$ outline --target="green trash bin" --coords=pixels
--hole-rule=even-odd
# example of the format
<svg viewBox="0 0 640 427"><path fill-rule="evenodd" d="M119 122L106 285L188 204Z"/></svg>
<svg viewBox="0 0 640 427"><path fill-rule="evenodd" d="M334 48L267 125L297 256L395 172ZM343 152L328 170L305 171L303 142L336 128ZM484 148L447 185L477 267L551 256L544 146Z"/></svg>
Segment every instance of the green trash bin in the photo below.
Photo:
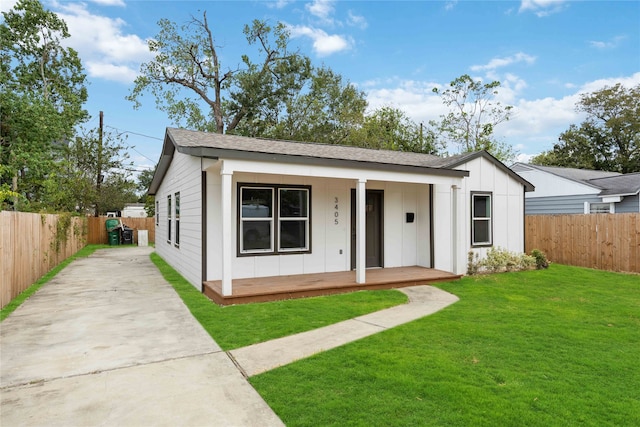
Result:
<svg viewBox="0 0 640 427"><path fill-rule="evenodd" d="M120 243L120 234L118 229L111 231L108 232L108 235L109 245L119 245Z"/></svg>

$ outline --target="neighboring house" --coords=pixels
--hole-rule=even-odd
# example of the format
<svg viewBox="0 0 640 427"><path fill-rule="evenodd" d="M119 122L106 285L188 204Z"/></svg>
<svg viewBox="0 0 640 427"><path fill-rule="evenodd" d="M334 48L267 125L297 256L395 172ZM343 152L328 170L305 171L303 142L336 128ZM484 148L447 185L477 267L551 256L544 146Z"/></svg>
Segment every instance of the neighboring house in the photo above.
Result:
<svg viewBox="0 0 640 427"><path fill-rule="evenodd" d="M143 218L148 216L145 210L145 205L142 203L134 203L130 204L125 204L124 208L121 214L122 217L128 217Z"/></svg>
<svg viewBox="0 0 640 427"><path fill-rule="evenodd" d="M234 279L346 271L355 270L356 283L365 283L367 268L421 266L462 274L466 271L467 254L471 249L483 255L489 247L498 246L516 252L524 251L524 193L534 189L531 185L485 151L445 158L429 155L343 146L260 139L168 128L157 170L148 192L156 197L156 251L199 290L204 281L221 280L223 295L231 295Z"/></svg>
<svg viewBox="0 0 640 427"><path fill-rule="evenodd" d="M601 213L619 213L640 212L640 173L623 174L612 172L535 165L522 163L516 163L510 167L522 177L535 186L535 191L526 194L525 214L578 214Z"/></svg>

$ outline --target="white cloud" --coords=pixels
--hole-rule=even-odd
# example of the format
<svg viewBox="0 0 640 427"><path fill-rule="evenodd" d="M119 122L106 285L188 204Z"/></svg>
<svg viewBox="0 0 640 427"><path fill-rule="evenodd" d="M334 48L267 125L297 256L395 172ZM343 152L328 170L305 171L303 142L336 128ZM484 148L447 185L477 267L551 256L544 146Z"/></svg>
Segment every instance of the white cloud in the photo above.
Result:
<svg viewBox="0 0 640 427"><path fill-rule="evenodd" d="M151 59L153 55L148 51L147 41L134 34L125 33L126 22L119 18L111 18L90 13L85 3L67 3L59 5L58 15L67 23L71 36L66 43L77 50L88 72L89 76L126 83L132 82L136 75L141 62ZM115 0L110 3L115 4Z"/></svg>
<svg viewBox="0 0 640 427"><path fill-rule="evenodd" d="M0 12L7 12L13 8L17 2L17 0L2 0L0 3Z"/></svg>
<svg viewBox="0 0 640 427"><path fill-rule="evenodd" d="M450 10L454 9L454 8L458 2L458 0L447 0L445 3L445 10L449 11Z"/></svg>
<svg viewBox="0 0 640 427"><path fill-rule="evenodd" d="M633 87L640 84L640 71L630 76L619 78L602 79L586 83L575 89L574 93L560 98L549 97L538 99L524 99L520 94L526 83L523 79L509 73L503 77L497 100L504 104L514 105L514 113L512 118L496 127L496 136L500 140L512 145L522 153L519 158L525 160L546 150L551 149L561 133L572 124L580 124L585 116L574 109L582 94L589 93L620 83L627 87ZM367 88L367 98L370 110L385 106L392 106L404 110L414 121L426 123L430 120L437 120L448 111L438 96L431 92L434 87L442 88L447 84L434 82L404 81L397 79L371 80L362 85Z"/></svg>
<svg viewBox="0 0 640 427"><path fill-rule="evenodd" d="M274 1L267 1L266 4L268 8L275 9L281 9L285 7L290 3L291 3L291 0L278 0Z"/></svg>
<svg viewBox="0 0 640 427"><path fill-rule="evenodd" d="M124 1L125 0L90 0L94 3L104 6L114 6L125 7L126 5Z"/></svg>
<svg viewBox="0 0 640 427"><path fill-rule="evenodd" d="M330 21L330 16L334 11L334 0L314 0L313 2L305 5L305 8L313 15L325 21Z"/></svg>
<svg viewBox="0 0 640 427"><path fill-rule="evenodd" d="M562 11L566 6L566 0L522 0L519 12L523 12L530 11L534 13L539 17L544 17Z"/></svg>
<svg viewBox="0 0 640 427"><path fill-rule="evenodd" d="M353 43L351 38L344 36L335 34L331 35L320 29L306 26L289 26L290 33L292 38L299 37L307 37L311 39L313 43L313 51L319 56L327 56L332 54L350 49Z"/></svg>
<svg viewBox="0 0 640 427"><path fill-rule="evenodd" d="M591 41L589 42L590 46L599 49L612 49L617 47L620 43L620 42L626 38L625 36L618 36L608 41Z"/></svg>
<svg viewBox="0 0 640 427"><path fill-rule="evenodd" d="M469 68L473 71L487 71L511 65L517 63L523 62L529 65L533 64L537 58L522 52L519 52L514 55L506 57L500 58L494 58L489 61L489 63L482 65L474 65Z"/></svg>
<svg viewBox="0 0 640 427"><path fill-rule="evenodd" d="M355 15L350 9L348 12L347 24L350 26L355 27L362 29L366 29L368 25L367 21L366 20L363 16Z"/></svg>

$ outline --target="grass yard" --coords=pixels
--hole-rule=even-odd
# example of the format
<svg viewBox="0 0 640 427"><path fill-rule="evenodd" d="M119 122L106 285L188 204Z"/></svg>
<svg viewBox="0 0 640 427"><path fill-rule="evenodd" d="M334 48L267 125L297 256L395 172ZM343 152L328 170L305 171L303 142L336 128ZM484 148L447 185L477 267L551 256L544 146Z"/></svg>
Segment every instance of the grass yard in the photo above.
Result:
<svg viewBox="0 0 640 427"><path fill-rule="evenodd" d="M253 385L288 426L567 426L640 426L640 276L619 274L553 264L549 270L471 277L438 286L459 296L461 301L436 314L249 379Z"/></svg>
<svg viewBox="0 0 640 427"><path fill-rule="evenodd" d="M272 302L221 307L214 303L196 289L171 267L156 253L151 253L151 259L166 279L176 290L196 319L224 350L230 350L314 329L408 302L406 295L396 290L380 291L365 291L329 296Z"/></svg>

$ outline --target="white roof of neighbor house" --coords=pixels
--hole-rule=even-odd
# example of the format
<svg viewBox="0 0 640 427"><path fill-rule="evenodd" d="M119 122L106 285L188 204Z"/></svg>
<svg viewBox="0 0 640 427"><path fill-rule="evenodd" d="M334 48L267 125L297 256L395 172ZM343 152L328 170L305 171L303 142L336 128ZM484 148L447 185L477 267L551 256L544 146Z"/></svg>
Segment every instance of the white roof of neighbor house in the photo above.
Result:
<svg viewBox="0 0 640 427"><path fill-rule="evenodd" d="M533 169L545 172L602 190L597 196L628 195L634 195L640 193L640 173L622 174L617 172L594 170L537 165L521 163L516 163L511 167L515 172L520 172Z"/></svg>
<svg viewBox="0 0 640 427"><path fill-rule="evenodd" d="M508 173L528 188L534 188L529 183L484 151L449 157L441 157L429 154L373 149L349 146L277 140L212 133L173 128L167 128L161 158L149 190L149 194L155 194L171 161L175 150L192 156L217 159L222 158L248 159L264 161L278 161L291 163L314 164L380 169L394 171L414 171L418 170L437 175L465 177L469 175L468 171L455 169L456 166L477 156L484 156L496 162Z"/></svg>

